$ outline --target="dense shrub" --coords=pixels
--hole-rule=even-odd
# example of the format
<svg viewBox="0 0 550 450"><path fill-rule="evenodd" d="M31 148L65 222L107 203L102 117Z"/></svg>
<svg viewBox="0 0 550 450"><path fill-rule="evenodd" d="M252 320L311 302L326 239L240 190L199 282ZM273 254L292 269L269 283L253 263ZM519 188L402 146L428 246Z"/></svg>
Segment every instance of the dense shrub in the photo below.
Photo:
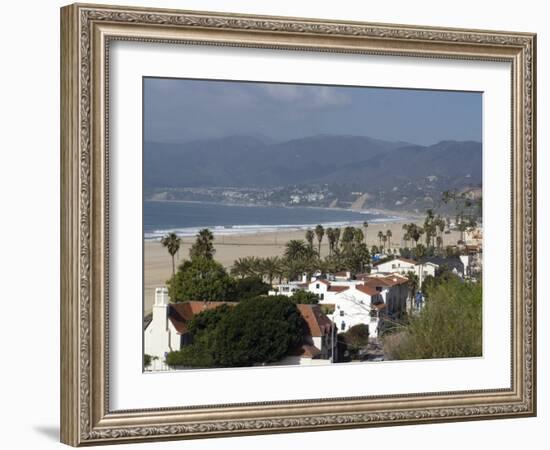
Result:
<svg viewBox="0 0 550 450"><path fill-rule="evenodd" d="M411 317L409 323L403 330L384 337L384 348L387 358L396 360L465 357L482 356L482 288L481 283L464 282L455 276L430 285L428 298L424 308L419 315Z"/></svg>

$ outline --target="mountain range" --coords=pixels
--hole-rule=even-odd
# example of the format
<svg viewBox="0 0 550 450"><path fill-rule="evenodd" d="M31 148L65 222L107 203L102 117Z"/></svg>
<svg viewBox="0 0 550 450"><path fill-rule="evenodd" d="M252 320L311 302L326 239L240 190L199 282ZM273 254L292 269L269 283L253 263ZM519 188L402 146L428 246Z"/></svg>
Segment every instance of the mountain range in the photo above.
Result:
<svg viewBox="0 0 550 450"><path fill-rule="evenodd" d="M425 146L401 142L392 142L360 136L332 135L318 135L276 143L257 136L230 136L222 138L198 140L182 143L144 142L144 188L221 187L225 186L266 188L278 186L303 185L354 185L366 190L381 189L427 177L436 177L447 180L450 187L456 187L480 185L482 180L482 144L474 141L443 141L433 145Z"/></svg>

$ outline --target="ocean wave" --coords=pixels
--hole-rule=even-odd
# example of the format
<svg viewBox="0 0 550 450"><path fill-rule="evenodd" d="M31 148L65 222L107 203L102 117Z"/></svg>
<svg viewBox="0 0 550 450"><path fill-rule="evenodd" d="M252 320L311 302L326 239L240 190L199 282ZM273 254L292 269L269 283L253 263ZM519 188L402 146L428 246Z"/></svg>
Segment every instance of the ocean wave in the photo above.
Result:
<svg viewBox="0 0 550 450"><path fill-rule="evenodd" d="M174 232L180 237L193 237L202 229L207 228L216 236L224 236L249 234L270 233L286 231L298 231L316 228L319 223L310 223L308 224L292 224L270 225L255 224L241 225L189 227L170 229L161 229L143 233L146 240L159 240L168 233ZM341 228L347 226L355 226L362 227L363 221L339 221L333 222L320 223L325 228ZM384 216L380 215L380 217L371 217L368 222L371 223L379 223L403 220L403 218L398 216Z"/></svg>

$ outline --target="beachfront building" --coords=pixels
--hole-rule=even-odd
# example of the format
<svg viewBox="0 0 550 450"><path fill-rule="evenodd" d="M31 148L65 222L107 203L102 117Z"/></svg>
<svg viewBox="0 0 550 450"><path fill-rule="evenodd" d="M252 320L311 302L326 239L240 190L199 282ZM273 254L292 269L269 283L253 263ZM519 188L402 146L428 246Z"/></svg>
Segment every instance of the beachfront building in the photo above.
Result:
<svg viewBox="0 0 550 450"><path fill-rule="evenodd" d="M195 301L189 301L178 303L170 303L167 287L160 287L155 290L155 299L151 321L145 324L144 335L144 352L152 357L151 365L148 370L156 371L169 369L164 362L167 354L191 343L191 338L187 328L187 323L196 315L203 311L216 308L224 304L231 306L238 304L233 302ZM299 365L328 364L333 355L333 337L335 333L334 327L331 321L321 310L319 305L300 305L296 305L308 327L301 346L292 350L288 356L273 365L301 364Z"/></svg>

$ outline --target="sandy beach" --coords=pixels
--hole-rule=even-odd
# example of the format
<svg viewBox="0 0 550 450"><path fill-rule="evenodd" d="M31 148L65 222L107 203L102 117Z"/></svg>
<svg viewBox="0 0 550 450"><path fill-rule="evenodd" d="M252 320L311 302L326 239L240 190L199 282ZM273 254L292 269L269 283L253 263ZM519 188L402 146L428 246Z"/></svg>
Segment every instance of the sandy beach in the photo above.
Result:
<svg viewBox="0 0 550 450"><path fill-rule="evenodd" d="M283 255L286 242L293 239L304 239L304 230L290 231L280 231L279 232L235 235L216 235L214 244L216 250L215 259L228 269L230 269L234 261L239 258L249 256L255 256L262 257ZM144 291L145 295L144 308L146 313L150 311L154 300L154 291L156 287L163 286L171 274L171 259L166 249L162 247L159 241L146 240L144 247ZM381 229L384 233L388 230L392 231L391 248L401 247L403 232L402 225L409 220L369 224L367 232L367 245L379 245L377 234ZM183 238L179 253L179 261L187 258L189 249L194 241L193 237ZM457 232L444 235L444 245L455 243L459 237ZM328 240L325 235L321 247L321 257L328 255Z"/></svg>

